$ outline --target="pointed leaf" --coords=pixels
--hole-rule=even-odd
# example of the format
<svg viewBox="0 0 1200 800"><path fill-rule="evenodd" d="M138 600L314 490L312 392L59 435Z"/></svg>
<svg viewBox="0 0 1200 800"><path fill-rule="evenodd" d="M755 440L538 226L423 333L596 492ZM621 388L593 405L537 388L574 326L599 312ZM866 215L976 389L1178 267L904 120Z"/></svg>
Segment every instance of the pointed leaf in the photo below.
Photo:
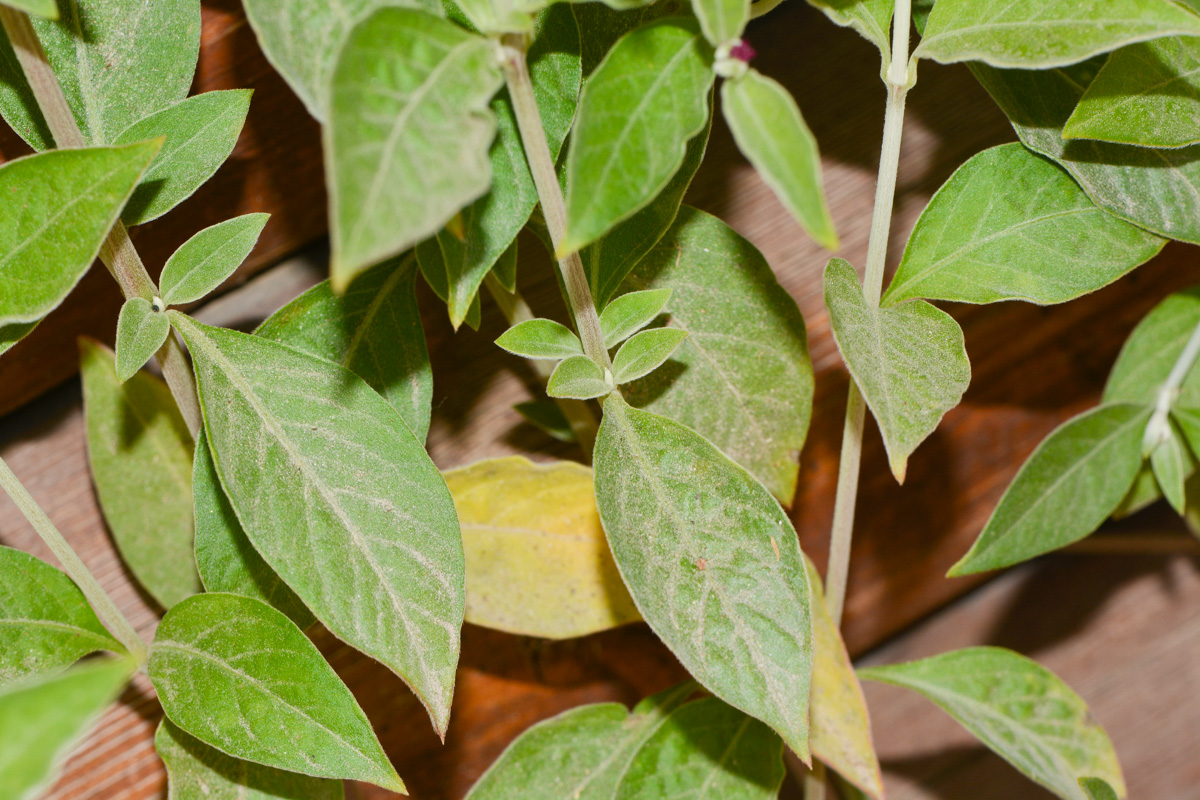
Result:
<svg viewBox="0 0 1200 800"><path fill-rule="evenodd" d="M140 297L132 297L124 303L119 314L116 338L116 371L118 380L123 383L139 371L163 344L170 332L170 324L161 308L155 309L150 302Z"/></svg>
<svg viewBox="0 0 1200 800"><path fill-rule="evenodd" d="M826 249L837 249L838 241L822 187L820 158L816 140L805 122L795 101L787 90L776 81L751 69L740 77L724 81L721 88L723 114L739 148L793 216Z"/></svg>
<svg viewBox="0 0 1200 800"><path fill-rule="evenodd" d="M101 245L159 145L156 141L116 148L89 148L58 151L17 159L0 166L0 325L35 322L57 307L95 260Z"/></svg>
<svg viewBox="0 0 1200 800"><path fill-rule="evenodd" d="M123 560L143 587L166 609L201 589L193 557L193 520L191 483L193 440L166 384L143 370L122 384L117 377L114 355L95 340L80 338L81 368L89 462L94 485L105 520Z"/></svg>
<svg viewBox="0 0 1200 800"><path fill-rule="evenodd" d="M1105 286L1157 254L1166 241L1098 208L1063 169L1016 143L985 150L965 163L937 192L917 222L897 272L882 301L886 307L914 297L980 303L1020 299L1042 304L1062 303Z"/></svg>
<svg viewBox="0 0 1200 800"><path fill-rule="evenodd" d="M154 739L156 751L166 766L169 786L168 793L170 800L343 800L344 792L341 782L288 772L233 758L189 735L165 718L159 725Z"/></svg>
<svg viewBox="0 0 1200 800"><path fill-rule="evenodd" d="M615 388L610 376L607 372L585 355L573 355L563 361L556 367L547 384L547 394L551 397L566 398L584 400L604 396Z"/></svg>
<svg viewBox="0 0 1200 800"><path fill-rule="evenodd" d="M1085 800L1077 779L1086 776L1100 776L1124 792L1124 785L1114 749L1106 733L1092 719L1084 701L1055 675L1031 660L1011 651L992 647L973 647L913 662L858 670L861 678L887 683L917 691L947 712L989 748L1033 780L1068 800Z"/></svg>
<svg viewBox="0 0 1200 800"><path fill-rule="evenodd" d="M54 20L59 18L59 13L56 0L5 0L4 5L30 14Z"/></svg>
<svg viewBox="0 0 1200 800"><path fill-rule="evenodd" d="M495 276L503 288L510 293L516 293L517 289L516 279L517 281L518 245L516 239L502 255L493 266L491 274Z"/></svg>
<svg viewBox="0 0 1200 800"><path fill-rule="evenodd" d="M890 60L890 33L895 0L808 0L809 4L818 8L830 19L840 26L852 28L878 48L883 58L883 71L885 74ZM918 11L914 7L913 14Z"/></svg>
<svg viewBox="0 0 1200 800"><path fill-rule="evenodd" d="M232 153L246 119L252 92L248 90L209 91L186 99L136 122L114 139L114 144L126 144L164 136L166 141L122 213L122 220L129 226L144 224L166 213L190 196L214 174Z"/></svg>
<svg viewBox="0 0 1200 800"><path fill-rule="evenodd" d="M665 188L684 161L687 142L704 129L708 116L707 95L713 81L711 46L704 41L695 23L676 17L637 29L620 40L585 84L567 163L567 232L559 248L566 254L593 242L652 201Z"/></svg>
<svg viewBox="0 0 1200 800"><path fill-rule="evenodd" d="M1153 404L1160 388L1165 382L1193 332L1200 323L1200 286L1168 296L1142 319L1126 341L1110 373L1102 399L1103 403ZM1200 409L1200 370L1193 366L1185 376L1175 403L1179 406Z"/></svg>
<svg viewBox="0 0 1200 800"><path fill-rule="evenodd" d="M605 347L611 349L652 322L662 312L673 291L670 288L630 292L615 299L606 306L600 316L600 321L605 340Z"/></svg>
<svg viewBox="0 0 1200 800"><path fill-rule="evenodd" d="M445 473L462 526L466 565L466 621L489 628L548 639L561 639L582 636L640 619L613 563L595 506L592 471L576 463L563 461L539 466L520 456L486 460Z"/></svg>
<svg viewBox="0 0 1200 800"><path fill-rule="evenodd" d="M187 304L205 297L232 275L253 249L270 216L264 212L236 217L206 228L194 235L171 256L164 268L161 278L161 291L164 302L169 305Z"/></svg>
<svg viewBox="0 0 1200 800"><path fill-rule="evenodd" d="M557 360L583 354L582 346L577 336L569 329L560 323L547 319L532 319L518 324L510 328L496 340L496 344L507 351L526 358Z"/></svg>
<svg viewBox="0 0 1200 800"><path fill-rule="evenodd" d="M1099 778L1091 777L1078 779L1080 787L1084 792L1088 800L1119 800L1118 796L1111 786L1105 781Z"/></svg>
<svg viewBox="0 0 1200 800"><path fill-rule="evenodd" d="M758 478L781 502L788 503L795 493L799 468L798 457L807 433L813 394L812 368L807 348L805 325L795 302L779 284L764 257L747 241L715 217L685 206L673 226L625 282L626 290L669 289L673 292L667 306L672 322L690 334L673 356L672 365L621 389L630 404L674 419L701 434Z"/></svg>
<svg viewBox="0 0 1200 800"><path fill-rule="evenodd" d="M229 594L205 593L182 601L163 618L151 648L148 673L168 718L182 730L229 756L283 770L318 777L364 780L401 793L405 787L384 753L362 709L317 649L289 619L261 601Z"/></svg>
<svg viewBox="0 0 1200 800"><path fill-rule="evenodd" d="M461 208L486 192L492 180L486 152L495 132L495 119L487 104L502 82L491 43L449 22L424 12L392 7L378 10L354 28L341 52L334 73L325 143L330 198L333 259L331 269L334 290L343 291L357 274L437 233ZM395 41L421 41L422 47L396 48Z"/></svg>
<svg viewBox="0 0 1200 800"><path fill-rule="evenodd" d="M412 687L440 731L446 730L464 607L462 544L452 498L431 460L396 411L364 382L343 367L262 338L202 325L172 310L171 320L184 336L193 357L206 430L220 480L243 528L260 555L334 635L384 664Z"/></svg>
<svg viewBox="0 0 1200 800"><path fill-rule="evenodd" d="M194 461L193 486L195 517L195 555L199 574L207 591L229 593L260 600L285 614L303 631L315 621L311 613L254 549L220 484L205 433L202 428L197 438Z"/></svg>
<svg viewBox="0 0 1200 800"><path fill-rule="evenodd" d="M705 36L712 45L718 46L734 42L740 39L750 16L750 0L692 0L691 5Z"/></svg>
<svg viewBox="0 0 1200 800"><path fill-rule="evenodd" d="M687 331L676 328L656 328L639 332L626 341L621 347L614 358L613 370L615 383L619 385L636 380L656 370L672 355L688 336Z"/></svg>
<svg viewBox="0 0 1200 800"><path fill-rule="evenodd" d="M1081 414L1055 429L1035 450L1016 475L973 547L949 572L952 577L1005 567L1065 546L1092 533L1122 501L1136 477L1142 461L1142 437L1152 409L1131 405L1110 403Z"/></svg>
<svg viewBox="0 0 1200 800"><path fill-rule="evenodd" d="M432 401L433 377L415 293L416 269L412 257L388 262L365 272L342 296L334 293L328 280L320 283L274 313L256 332L257 336L276 341L348 368L384 397L397 411L420 441L424 441L429 425Z"/></svg>
<svg viewBox="0 0 1200 800"><path fill-rule="evenodd" d="M0 688L33 676L43 676L59 672L86 655L103 650L124 654L125 650L102 625L80 590L67 575L22 551L0 546Z"/></svg>
<svg viewBox="0 0 1200 800"><path fill-rule="evenodd" d="M1194 466L1183 442L1183 435L1176 424L1170 423L1171 435L1151 452L1150 461L1157 484L1170 504L1178 513L1183 514L1185 507L1185 480L1194 470Z"/></svg>
<svg viewBox="0 0 1200 800"><path fill-rule="evenodd" d="M630 407L615 393L607 398L595 452L596 496L604 528L620 572L643 617L695 678L724 701L769 724L802 759L809 759L809 693L813 654L810 586L795 532L783 511L761 484L696 433L669 419Z"/></svg>
<svg viewBox="0 0 1200 800"><path fill-rule="evenodd" d="M1177 425L1182 435L1183 439L1187 444L1193 455L1200 451L1200 409L1190 409L1176 406L1171 410L1171 418Z"/></svg>
<svg viewBox="0 0 1200 800"><path fill-rule="evenodd" d="M134 665L128 659L106 660L76 667L58 675L22 683L0 690L0 729L9 733L0 739L0 796L13 800L32 800L53 784L65 759L92 727L132 674Z"/></svg>
<svg viewBox="0 0 1200 800"><path fill-rule="evenodd" d="M945 63L981 61L994 66L1041 69L1068 65L1132 43L1172 35L1200 35L1200 18L1169 0L1049 0L1037 3L1003 0L938 0L929 17L921 43L913 55Z"/></svg>
<svg viewBox="0 0 1200 800"><path fill-rule="evenodd" d="M946 313L923 301L915 301L888 308L873 308L864 297L855 269L845 260L833 258L825 271L825 300L838 348L879 426L888 452L891 469L900 483L904 481L908 457L936 427L945 413L957 406L970 381L970 367L960 326Z"/></svg>
<svg viewBox="0 0 1200 800"><path fill-rule="evenodd" d="M26 323L17 323L0 326L0 355L2 355L18 343L36 328L40 321Z"/></svg>

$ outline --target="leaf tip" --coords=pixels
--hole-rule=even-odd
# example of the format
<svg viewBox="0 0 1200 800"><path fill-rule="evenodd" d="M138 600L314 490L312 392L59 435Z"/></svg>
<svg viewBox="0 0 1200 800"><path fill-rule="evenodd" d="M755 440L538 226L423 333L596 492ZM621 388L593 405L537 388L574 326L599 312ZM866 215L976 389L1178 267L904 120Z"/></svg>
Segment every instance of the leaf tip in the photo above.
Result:
<svg viewBox="0 0 1200 800"><path fill-rule="evenodd" d="M900 486L905 483L907 472L907 458L892 458L890 462L891 469L895 478Z"/></svg>

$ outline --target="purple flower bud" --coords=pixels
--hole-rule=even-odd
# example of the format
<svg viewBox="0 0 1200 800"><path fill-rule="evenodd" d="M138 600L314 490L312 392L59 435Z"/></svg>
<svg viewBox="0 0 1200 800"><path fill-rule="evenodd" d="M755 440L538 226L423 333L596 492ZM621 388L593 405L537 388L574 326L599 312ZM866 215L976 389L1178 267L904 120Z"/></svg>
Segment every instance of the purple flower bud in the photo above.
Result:
<svg viewBox="0 0 1200 800"><path fill-rule="evenodd" d="M748 63L756 57L757 53L751 45L743 40L741 40L730 49L729 53L732 58Z"/></svg>

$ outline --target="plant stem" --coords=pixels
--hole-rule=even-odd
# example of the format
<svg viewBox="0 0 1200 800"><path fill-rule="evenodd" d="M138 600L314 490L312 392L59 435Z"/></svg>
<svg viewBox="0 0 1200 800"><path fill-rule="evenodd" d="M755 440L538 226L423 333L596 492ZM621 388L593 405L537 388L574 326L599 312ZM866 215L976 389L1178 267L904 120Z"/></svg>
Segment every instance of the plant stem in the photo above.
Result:
<svg viewBox="0 0 1200 800"><path fill-rule="evenodd" d="M0 22L12 45L39 107L59 148L77 148L85 146L86 142L28 16L0 4ZM124 223L118 220L101 248L100 258L118 283L126 299L138 296L151 301L159 293L128 235ZM173 332L155 355L183 417L193 435L200 429L201 417L194 379L178 339Z"/></svg>
<svg viewBox="0 0 1200 800"><path fill-rule="evenodd" d="M1147 454L1158 445L1171 437L1169 415L1171 407L1178 396L1181 386L1200 354L1200 325L1198 323L1172 368L1166 380L1157 393L1155 410L1147 425L1143 439L1143 449Z"/></svg>
<svg viewBox="0 0 1200 800"><path fill-rule="evenodd" d="M501 65L512 101L527 161L533 177L552 242L557 251L564 237L566 225L565 203L555 167L547 142L525 57L526 40L521 36L508 35L503 38ZM600 324L599 316L579 253L571 252L558 261L571 310L585 353L605 369L612 369Z"/></svg>
<svg viewBox="0 0 1200 800"><path fill-rule="evenodd" d="M598 425L594 414L586 402L567 398L552 398L566 418L579 444L590 460L593 451ZM519 292L509 292L490 271L485 277L485 285L501 310L510 326L535 318L529 306ZM529 360L529 364L544 385L549 379L554 370L550 362L542 360Z"/></svg>
<svg viewBox="0 0 1200 800"><path fill-rule="evenodd" d="M145 665L147 658L147 648L144 642L55 526L17 478L4 460L0 458L0 484L80 589L101 620L116 639L124 645L140 668Z"/></svg>

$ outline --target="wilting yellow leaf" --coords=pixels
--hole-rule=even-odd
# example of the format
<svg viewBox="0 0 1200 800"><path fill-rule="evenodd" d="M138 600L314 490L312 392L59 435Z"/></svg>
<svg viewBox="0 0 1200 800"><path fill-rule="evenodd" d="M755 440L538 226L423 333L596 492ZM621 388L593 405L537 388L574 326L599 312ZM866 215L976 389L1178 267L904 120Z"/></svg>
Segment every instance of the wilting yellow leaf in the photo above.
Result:
<svg viewBox="0 0 1200 800"><path fill-rule="evenodd" d="M603 533L594 498L592 470L570 461L539 466L520 456L488 460L445 473L461 522L466 562L466 621L509 632L554 639L581 636L641 619L619 576Z"/></svg>
<svg viewBox="0 0 1200 800"><path fill-rule="evenodd" d="M806 563L813 588L814 665L810 698L810 745L813 755L871 797L881 800L884 794L879 763L874 750L865 700L842 639L825 606L819 573L806 556Z"/></svg>

